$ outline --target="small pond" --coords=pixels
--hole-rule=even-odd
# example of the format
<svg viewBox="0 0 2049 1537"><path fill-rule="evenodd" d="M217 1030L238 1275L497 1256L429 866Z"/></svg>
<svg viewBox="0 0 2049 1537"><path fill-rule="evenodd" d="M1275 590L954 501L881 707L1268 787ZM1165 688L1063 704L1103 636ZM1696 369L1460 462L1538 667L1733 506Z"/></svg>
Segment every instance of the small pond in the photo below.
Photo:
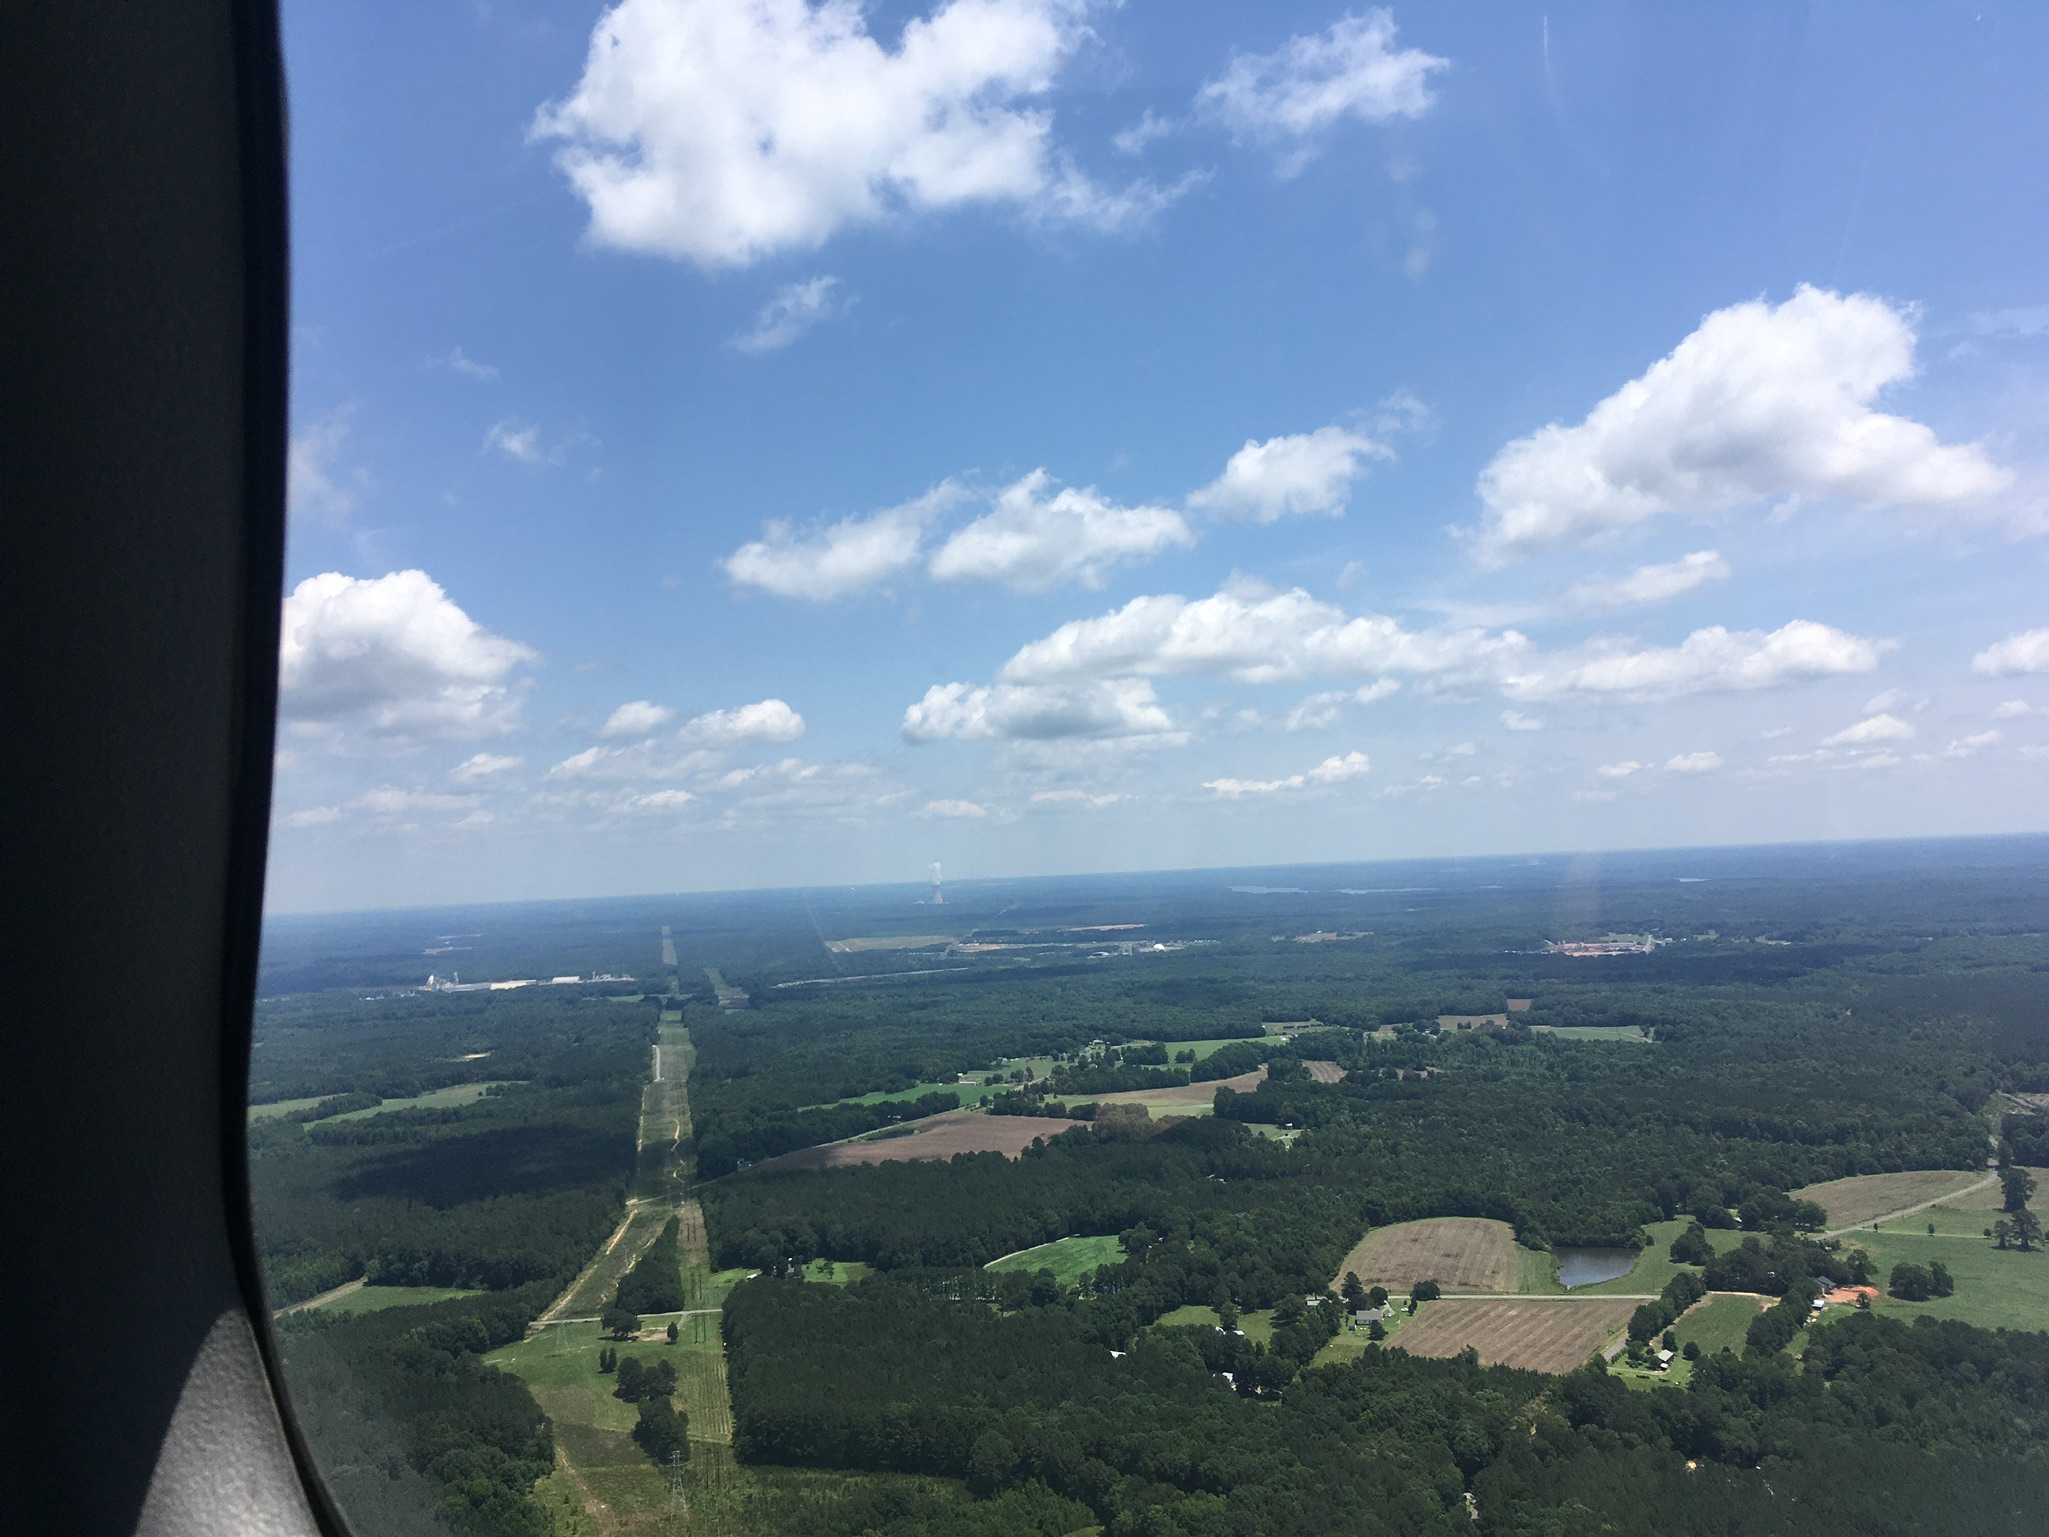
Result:
<svg viewBox="0 0 2049 1537"><path fill-rule="evenodd" d="M1626 1248L1602 1247L1557 1247L1552 1251L1557 1261L1559 1280L1568 1289L1613 1280L1628 1274L1636 1262L1637 1252Z"/></svg>

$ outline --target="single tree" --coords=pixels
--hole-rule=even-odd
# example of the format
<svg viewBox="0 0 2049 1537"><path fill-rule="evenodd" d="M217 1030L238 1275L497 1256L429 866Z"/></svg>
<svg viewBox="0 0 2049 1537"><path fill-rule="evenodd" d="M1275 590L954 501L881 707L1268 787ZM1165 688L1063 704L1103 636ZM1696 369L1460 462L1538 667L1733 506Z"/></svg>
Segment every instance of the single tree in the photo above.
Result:
<svg viewBox="0 0 2049 1537"><path fill-rule="evenodd" d="M1660 1338L1660 1345L1663 1350L1676 1351L1678 1347L1675 1333L1668 1328Z"/></svg>
<svg viewBox="0 0 2049 1537"><path fill-rule="evenodd" d="M618 1362L618 1355L616 1350L609 1346L601 1347L598 1358L599 1372L608 1374L616 1370Z"/></svg>
<svg viewBox="0 0 2049 1537"><path fill-rule="evenodd" d="M1227 1332L1236 1331L1238 1327L1240 1316L1239 1310L1234 1303L1224 1302L1217 1310L1221 1325Z"/></svg>
<svg viewBox="0 0 2049 1537"><path fill-rule="evenodd" d="M1955 1284L1951 1272L1941 1260L1933 1260L1928 1266L1931 1296L1938 1298L1952 1296L1955 1290Z"/></svg>
<svg viewBox="0 0 2049 1537"><path fill-rule="evenodd" d="M1383 1341L1387 1336L1387 1330L1385 1325L1380 1319L1376 1318L1369 1321L1368 1328L1368 1335L1370 1341Z"/></svg>
<svg viewBox="0 0 2049 1537"><path fill-rule="evenodd" d="M601 1328L616 1340L624 1340L638 1333L639 1323L638 1315L615 1304L605 1308L600 1317Z"/></svg>
<svg viewBox="0 0 2049 1537"><path fill-rule="evenodd" d="M2012 1214L2011 1225L2014 1243L2023 1252L2030 1252L2042 1242L2043 1230L2041 1220L2031 1211L2024 1207Z"/></svg>
<svg viewBox="0 0 2049 1537"><path fill-rule="evenodd" d="M1697 1341L1688 1341L1684 1346L1681 1352L1683 1358L1689 1362L1699 1361L1702 1353L1700 1345Z"/></svg>
<svg viewBox="0 0 2049 1537"><path fill-rule="evenodd" d="M2026 1169L2016 1166L2009 1166L2001 1171L1999 1176L2002 1188L2004 1211L2011 1213L2023 1212L2036 1189L2036 1181Z"/></svg>
<svg viewBox="0 0 2049 1537"><path fill-rule="evenodd" d="M672 1319L668 1324L666 1330L667 1341L671 1344L677 1343L680 1333L678 1321Z"/></svg>
<svg viewBox="0 0 2049 1537"><path fill-rule="evenodd" d="M2013 1235L2013 1224L2003 1217L1996 1220L1991 1227L1984 1231L1994 1242L1997 1249L2004 1250L2011 1246Z"/></svg>
<svg viewBox="0 0 2049 1537"><path fill-rule="evenodd" d="M1433 1278L1416 1282L1411 1291L1412 1300L1418 1302L1437 1300L1441 1295L1441 1289L1438 1281Z"/></svg>
<svg viewBox="0 0 2049 1537"><path fill-rule="evenodd" d="M1342 1296L1347 1308L1353 1311L1362 1311L1366 1306L1367 1291L1356 1272L1347 1270L1343 1281Z"/></svg>
<svg viewBox="0 0 2049 1537"><path fill-rule="evenodd" d="M1385 1308L1389 1300L1389 1292L1385 1287L1377 1284L1368 1289L1368 1306Z"/></svg>

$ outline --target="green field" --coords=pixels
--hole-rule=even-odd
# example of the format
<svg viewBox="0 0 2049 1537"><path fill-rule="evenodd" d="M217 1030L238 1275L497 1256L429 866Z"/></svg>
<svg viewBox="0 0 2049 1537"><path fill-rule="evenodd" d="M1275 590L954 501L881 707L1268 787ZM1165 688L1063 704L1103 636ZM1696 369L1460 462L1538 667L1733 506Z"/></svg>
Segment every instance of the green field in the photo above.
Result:
<svg viewBox="0 0 2049 1537"><path fill-rule="evenodd" d="M1221 1326L1221 1320L1216 1310L1205 1305L1188 1304L1174 1309L1157 1319L1154 1327ZM1272 1310L1241 1313L1238 1330L1255 1343L1270 1344L1272 1335Z"/></svg>
<svg viewBox="0 0 2049 1537"><path fill-rule="evenodd" d="M872 1267L862 1262L852 1261L835 1262L827 1260L812 1260L803 1267L802 1279L826 1284L849 1285L865 1278L871 1273ZM720 1276L730 1275L742 1278L746 1272L718 1272L711 1279L715 1286ZM725 1290L729 1290L737 1281L726 1284Z"/></svg>
<svg viewBox="0 0 2049 1537"><path fill-rule="evenodd" d="M999 1258L985 1268L997 1271L1025 1271L1050 1270L1062 1287L1071 1287L1101 1266L1121 1263L1123 1256L1120 1239L1113 1235L1069 1237Z"/></svg>
<svg viewBox="0 0 2049 1537"><path fill-rule="evenodd" d="M247 1111L249 1119L254 1120L284 1115L296 1110L309 1108L319 1103L324 1095L304 1098L277 1101L261 1104L251 1104Z"/></svg>
<svg viewBox="0 0 2049 1537"><path fill-rule="evenodd" d="M358 1120L389 1111L452 1106L473 1102L491 1088L500 1086L500 1080L455 1085L404 1099L388 1099L376 1106L335 1116L314 1124L328 1124L341 1121ZM315 1106L327 1095L250 1105L247 1113L251 1120L275 1117Z"/></svg>
<svg viewBox="0 0 2049 1537"><path fill-rule="evenodd" d="M1713 1353L1726 1347L1740 1354L1745 1344L1749 1325L1761 1311L1755 1299L1746 1295L1732 1294L1713 1294L1674 1325L1673 1332L1682 1347L1689 1342L1699 1344L1703 1353Z"/></svg>
<svg viewBox="0 0 2049 1537"><path fill-rule="evenodd" d="M1979 1232L1996 1214L1989 1211L1975 1213L1976 1223L1967 1236L1940 1231L1951 1224L1938 1218L1939 1235L1930 1239L1925 1233L1926 1219L1937 1216L1934 1210L1903 1221L1899 1231L1860 1231L1844 1240L1867 1249L1876 1265L1875 1281L1882 1286L1894 1265L1903 1261L1925 1264L1939 1258L1955 1277L1956 1291L1952 1297L1918 1302L1901 1301L1882 1295L1875 1305L1880 1311L1907 1318L1925 1314L1991 1328L2049 1331L2049 1251L1999 1251Z"/></svg>
<svg viewBox="0 0 2049 1537"><path fill-rule="evenodd" d="M322 1305L321 1311L333 1314L356 1314L377 1311L393 1307L428 1304L478 1294L475 1290L469 1289L416 1286L365 1286Z"/></svg>
<svg viewBox="0 0 2049 1537"><path fill-rule="evenodd" d="M489 1090L503 1085L501 1080L460 1084L403 1099L387 1099L378 1106L337 1116L322 1124L363 1119L390 1111L452 1107L470 1103L480 1098Z"/></svg>
<svg viewBox="0 0 2049 1537"><path fill-rule="evenodd" d="M1536 1026L1535 1031L1562 1039L1584 1041L1618 1043L1642 1043L1650 1039L1640 1026Z"/></svg>
<svg viewBox="0 0 2049 1537"><path fill-rule="evenodd" d="M957 1094L963 1107L977 1104L1013 1085L971 1083L965 1084L949 1081L922 1083L901 1090L873 1093L820 1105L801 1107L805 1109L822 1109L840 1105L868 1105L909 1101L931 1093L946 1092Z"/></svg>
<svg viewBox="0 0 2049 1537"><path fill-rule="evenodd" d="M1194 1054L1193 1060L1199 1063L1224 1046L1242 1044L1254 1041L1267 1045L1285 1044L1287 1037L1269 1034L1264 1036L1233 1039L1168 1041L1163 1043L1167 1051L1170 1065L1187 1065L1174 1063L1174 1059L1182 1050L1191 1050Z"/></svg>

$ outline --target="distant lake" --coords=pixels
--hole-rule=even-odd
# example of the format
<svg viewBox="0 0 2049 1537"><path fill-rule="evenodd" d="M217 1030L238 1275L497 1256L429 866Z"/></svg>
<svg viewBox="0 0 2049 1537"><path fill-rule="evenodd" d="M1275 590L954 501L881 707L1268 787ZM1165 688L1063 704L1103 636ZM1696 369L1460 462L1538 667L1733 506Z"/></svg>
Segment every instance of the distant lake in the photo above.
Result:
<svg viewBox="0 0 2049 1537"><path fill-rule="evenodd" d="M1617 1279L1629 1273L1637 1259L1636 1251L1624 1248L1598 1247L1558 1247L1552 1251L1558 1262L1559 1281L1568 1289Z"/></svg>

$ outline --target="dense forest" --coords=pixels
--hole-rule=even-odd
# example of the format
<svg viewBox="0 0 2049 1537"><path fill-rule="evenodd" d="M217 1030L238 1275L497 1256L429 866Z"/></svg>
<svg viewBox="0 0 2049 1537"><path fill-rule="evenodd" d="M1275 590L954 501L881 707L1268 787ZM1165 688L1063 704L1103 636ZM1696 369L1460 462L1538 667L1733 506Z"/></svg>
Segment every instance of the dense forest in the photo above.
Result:
<svg viewBox="0 0 2049 1537"><path fill-rule="evenodd" d="M1233 1392L1203 1355L1202 1329L1148 1332L1113 1359L1071 1306L1024 1307L1007 1314L884 1277L845 1290L763 1278L736 1291L725 1312L739 1449L745 1457L805 1465L950 1474L983 1496L1033 1489L1084 1507L1111 1535L1473 1531L1524 1534L1579 1530L1643 1533L1803 1530L1800 1500L1831 1511L1828 1528L1873 1533L1930 1531L2028 1532L2049 1518L2049 1338L1855 1315L1816 1333L1799 1365L1780 1355L1706 1357L1684 1392L1634 1393L1596 1367L1562 1379L1371 1349L1354 1364L1310 1370L1275 1404Z"/></svg>
<svg viewBox="0 0 2049 1537"><path fill-rule="evenodd" d="M1107 1537L1315 1532L1702 1533L2049 1529L2049 1338L1860 1314L1806 1332L1815 1287L1869 1276L1895 1298L1942 1295L1950 1276L1819 1240L1820 1211L1785 1194L1813 1181L1888 1170L1981 1169L1995 1143L2011 1162L2049 1166L2049 1120L2011 1096L2049 1092L2049 846L1999 844L1689 854L1009 883L913 912L910 891L810 892L375 917L281 926L259 1011L251 1099L281 1107L250 1122L250 1171L267 1282L281 1304L354 1280L477 1288L478 1296L351 1316L289 1314L278 1323L300 1412L359 1531L548 1534L530 1487L555 1455L547 1423L522 1384L481 1364L561 1292L620 1219L659 1003L682 1010L692 1046L687 1137L715 1264L762 1272L733 1291L723 1314L738 1455L754 1464L847 1470L854 1480L786 1509L825 1537L1058 1537L1099 1524ZM1630 1326L1649 1345L1704 1287L1772 1295L1740 1354L1702 1357L1684 1389L1634 1390L1595 1366L1558 1378L1374 1348L1349 1365L1310 1365L1338 1326L1332 1277L1368 1229L1425 1215L1498 1217L1527 1245L1642 1245L1646 1222L1692 1217L1679 1276ZM1082 1113L1104 1094L1188 1085L1212 1113L1168 1121L1112 1106L1023 1154L800 1171L752 1168L784 1152L915 1121L981 1097L998 1114ZM410 991L452 951L469 977L630 970L638 983L456 995ZM1116 1235L1119 1259L1075 1280L981 1268L997 1257L1074 1235ZM680 1303L674 1225L620 1280L612 1302L640 1314ZM661 1393L633 1398L643 1453L687 1452L691 1431ZM1259 1340L1167 1318L1185 1305L1273 1310ZM1658 939L1642 954L1579 960L1547 946L1619 931ZM813 1258L874 1267L850 1286L791 1279ZM821 939L913 934L921 949L826 949ZM716 967L752 1007L717 1009L703 971ZM1506 1026L1440 1028L1439 1016L1504 1016ZM658 965L660 925L674 929L675 967ZM1251 1093L1219 1086L1263 1066Z"/></svg>

